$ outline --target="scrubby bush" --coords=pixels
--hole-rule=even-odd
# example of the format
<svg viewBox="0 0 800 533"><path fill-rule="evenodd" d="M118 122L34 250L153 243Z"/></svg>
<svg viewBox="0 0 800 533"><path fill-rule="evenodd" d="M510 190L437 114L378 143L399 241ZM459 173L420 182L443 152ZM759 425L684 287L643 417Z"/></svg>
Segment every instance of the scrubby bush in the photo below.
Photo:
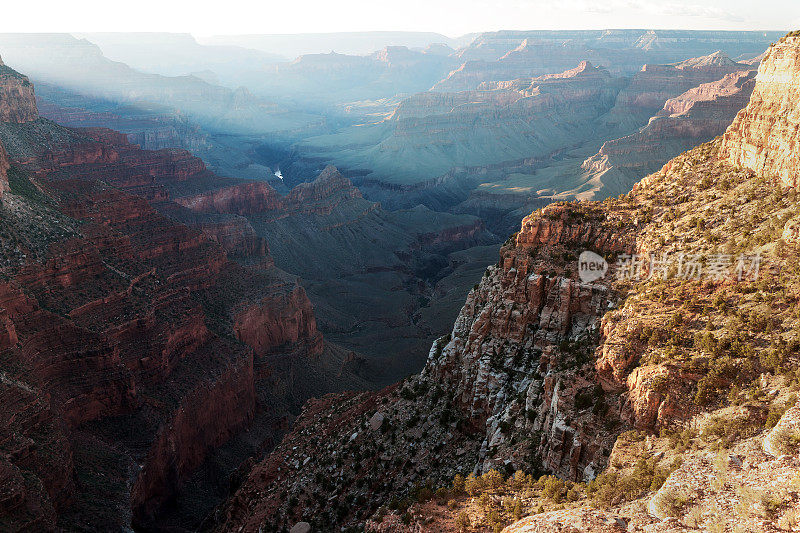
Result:
<svg viewBox="0 0 800 533"><path fill-rule="evenodd" d="M560 503L565 499L567 491L567 486L564 481L554 476L547 475L540 478L539 482L542 486L542 496L551 500L556 503Z"/></svg>
<svg viewBox="0 0 800 533"><path fill-rule="evenodd" d="M676 465L671 469L659 468L657 460L641 458L635 465L632 471L626 474L615 470L609 470L600 474L586 486L586 491L596 506L606 508L627 501L631 501L641 497L651 491L658 490L663 484L671 471Z"/></svg>
<svg viewBox="0 0 800 533"><path fill-rule="evenodd" d="M470 473L465 480L464 489L468 495L472 497L476 496L480 493L481 487L480 481L474 473Z"/></svg>
<svg viewBox="0 0 800 533"><path fill-rule="evenodd" d="M472 526L471 521L468 515L465 511L461 511L457 517L456 522L456 526L460 533L467 533Z"/></svg>
<svg viewBox="0 0 800 533"><path fill-rule="evenodd" d="M680 487L669 487L659 492L653 499L653 504L657 512L663 516L679 517L683 511L694 499L694 494L686 488Z"/></svg>
<svg viewBox="0 0 800 533"><path fill-rule="evenodd" d="M778 453L788 455L796 454L800 446L800 432L799 430L787 427L782 427L775 430L772 439Z"/></svg>
<svg viewBox="0 0 800 533"><path fill-rule="evenodd" d="M457 474L453 479L452 486L452 492L456 495L460 494L465 492L465 478L461 474Z"/></svg>

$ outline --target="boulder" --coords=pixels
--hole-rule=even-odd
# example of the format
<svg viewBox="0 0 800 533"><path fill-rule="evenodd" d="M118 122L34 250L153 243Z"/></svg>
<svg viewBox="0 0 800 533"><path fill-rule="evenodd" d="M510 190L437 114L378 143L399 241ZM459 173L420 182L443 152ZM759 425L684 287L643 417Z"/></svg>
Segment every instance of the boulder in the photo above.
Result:
<svg viewBox="0 0 800 533"><path fill-rule="evenodd" d="M311 533L311 527L308 522L299 522L291 528L290 533Z"/></svg>
<svg viewBox="0 0 800 533"><path fill-rule="evenodd" d="M384 420L384 416L381 412L376 412L371 418L369 422L370 426L373 431L377 431L382 427Z"/></svg>

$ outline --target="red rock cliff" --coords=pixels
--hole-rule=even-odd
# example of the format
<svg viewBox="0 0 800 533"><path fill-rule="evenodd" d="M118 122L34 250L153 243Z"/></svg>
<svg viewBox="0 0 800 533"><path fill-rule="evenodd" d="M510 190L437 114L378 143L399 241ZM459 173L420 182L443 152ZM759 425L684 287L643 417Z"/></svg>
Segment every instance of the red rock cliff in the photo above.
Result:
<svg viewBox="0 0 800 533"><path fill-rule="evenodd" d="M184 397L181 408L169 422L163 425L132 490L132 503L135 523L145 523L152 519L158 508L174 494L192 471L202 464L209 452L225 443L251 420L255 406L255 395L252 356L229 365L221 374L202 383Z"/></svg>
<svg viewBox="0 0 800 533"><path fill-rule="evenodd" d="M277 209L281 203L280 196L270 185L264 182L251 182L246 184L236 185L215 190L188 197L178 198L176 202L194 211L210 213L227 213L245 215Z"/></svg>
<svg viewBox="0 0 800 533"><path fill-rule="evenodd" d="M24 123L35 120L39 117L34 94L34 87L27 77L18 73L4 64L0 58L0 122Z"/></svg>
<svg viewBox="0 0 800 533"><path fill-rule="evenodd" d="M759 67L754 90L749 103L738 115L725 134L721 150L723 156L736 165L749 168L757 173L778 178L787 186L798 186L800 178L800 36L788 36L771 46Z"/></svg>
<svg viewBox="0 0 800 533"><path fill-rule="evenodd" d="M298 285L289 293L264 298L260 302L247 306L236 315L234 328L237 338L252 348L257 358L264 356L286 347L306 342L312 353L321 354L322 344L322 337L316 328L316 322L311 305L303 288Z"/></svg>

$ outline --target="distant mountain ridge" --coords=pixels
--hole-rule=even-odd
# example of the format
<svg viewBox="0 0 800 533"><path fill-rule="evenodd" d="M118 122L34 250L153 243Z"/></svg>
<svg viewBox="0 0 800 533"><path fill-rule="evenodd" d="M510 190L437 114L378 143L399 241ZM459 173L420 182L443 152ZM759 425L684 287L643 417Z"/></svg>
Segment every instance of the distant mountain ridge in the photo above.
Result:
<svg viewBox="0 0 800 533"><path fill-rule="evenodd" d="M344 54L357 55L367 55L388 46L400 46L423 49L435 44L445 44L455 49L467 44L473 36L467 35L457 38L451 38L441 34L430 32L371 31L367 32L347 32L284 34L219 35L200 38L201 43L209 44L241 46L271 53L278 53L290 60L304 54L326 53L332 51Z"/></svg>

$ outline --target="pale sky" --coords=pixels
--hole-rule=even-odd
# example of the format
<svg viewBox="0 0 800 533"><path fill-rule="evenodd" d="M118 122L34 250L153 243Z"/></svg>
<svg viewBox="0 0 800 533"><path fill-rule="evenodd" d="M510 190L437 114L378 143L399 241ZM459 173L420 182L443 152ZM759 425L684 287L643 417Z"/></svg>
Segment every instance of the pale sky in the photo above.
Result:
<svg viewBox="0 0 800 533"><path fill-rule="evenodd" d="M148 0L120 1L98 0L40 0L26 2L14 1L4 2L0 19L0 32L56 32L145 31L186 32L199 36L220 34L287 33L387 30L435 31L453 37L467 33L505 29L573 29L640 28L776 30L800 29L800 0L418 0L284 0L280 1L224 0L196 0L192 1Z"/></svg>

